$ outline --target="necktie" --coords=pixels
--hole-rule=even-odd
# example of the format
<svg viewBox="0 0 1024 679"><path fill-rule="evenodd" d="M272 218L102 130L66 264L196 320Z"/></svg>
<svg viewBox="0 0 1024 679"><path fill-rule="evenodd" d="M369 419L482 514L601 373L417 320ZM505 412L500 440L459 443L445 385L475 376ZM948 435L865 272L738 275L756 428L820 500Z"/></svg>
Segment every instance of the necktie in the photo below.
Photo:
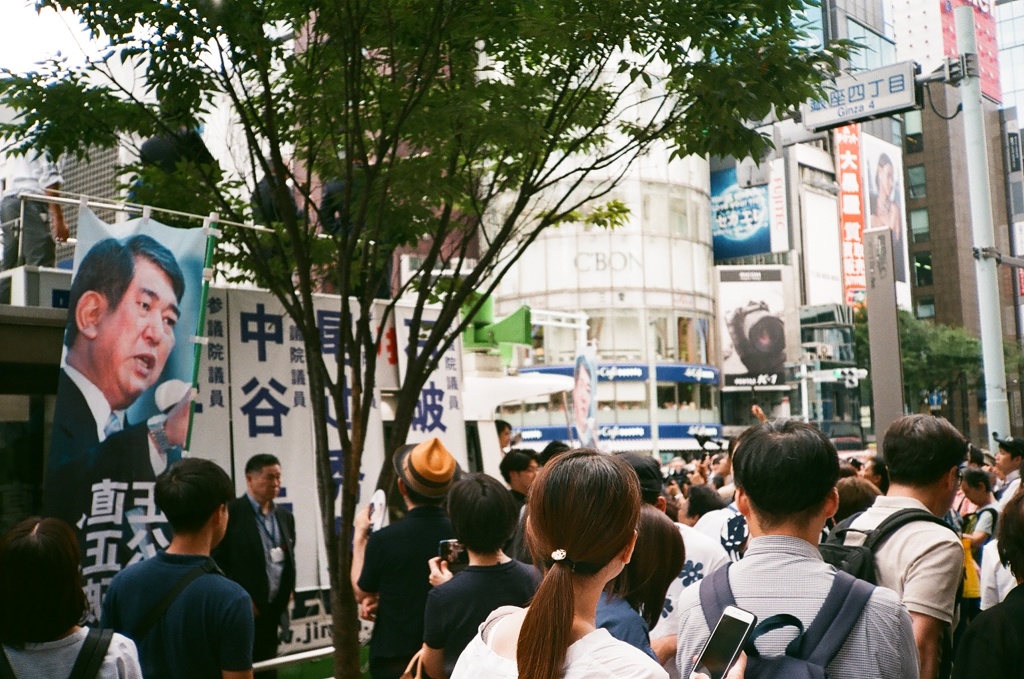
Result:
<svg viewBox="0 0 1024 679"><path fill-rule="evenodd" d="M104 427L104 439L118 432L122 431L123 427L123 423L117 412L111 412Z"/></svg>

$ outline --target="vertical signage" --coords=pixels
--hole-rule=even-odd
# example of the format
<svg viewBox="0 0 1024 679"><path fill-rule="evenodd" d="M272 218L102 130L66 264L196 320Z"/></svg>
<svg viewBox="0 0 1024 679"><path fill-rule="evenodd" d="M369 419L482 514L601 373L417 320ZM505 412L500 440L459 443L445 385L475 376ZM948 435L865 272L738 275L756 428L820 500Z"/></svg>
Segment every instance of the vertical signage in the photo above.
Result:
<svg viewBox="0 0 1024 679"><path fill-rule="evenodd" d="M859 125L849 124L835 130L836 164L840 188L839 203L844 298L846 304L855 305L864 304L866 288L863 231L864 227L864 214L861 181L861 155Z"/></svg>

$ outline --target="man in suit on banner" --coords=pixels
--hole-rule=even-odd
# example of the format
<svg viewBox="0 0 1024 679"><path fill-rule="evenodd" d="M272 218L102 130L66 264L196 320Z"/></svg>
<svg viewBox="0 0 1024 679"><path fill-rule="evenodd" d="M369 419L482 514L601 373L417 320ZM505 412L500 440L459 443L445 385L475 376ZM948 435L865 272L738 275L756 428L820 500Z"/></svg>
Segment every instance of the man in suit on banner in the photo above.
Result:
<svg viewBox="0 0 1024 679"><path fill-rule="evenodd" d="M227 576L241 585L251 596L255 618L254 662L276 657L282 619L295 588L296 576L295 553L295 518L289 510L273 503L281 488L282 469L279 460L271 454L258 454L249 459L245 468L247 492L228 505L229 521L226 535L212 555ZM273 679L275 671L256 673L262 679Z"/></svg>
<svg viewBox="0 0 1024 679"><path fill-rule="evenodd" d="M60 374L48 466L44 490L44 512L82 526L83 514L90 514L91 484L102 479L150 482L179 456L188 429L188 397L146 422L127 423L126 410L159 379L175 343L174 330L185 285L183 274L172 253L150 236L136 235L122 241L112 238L100 241L84 256L71 287L65 341L67 355Z"/></svg>

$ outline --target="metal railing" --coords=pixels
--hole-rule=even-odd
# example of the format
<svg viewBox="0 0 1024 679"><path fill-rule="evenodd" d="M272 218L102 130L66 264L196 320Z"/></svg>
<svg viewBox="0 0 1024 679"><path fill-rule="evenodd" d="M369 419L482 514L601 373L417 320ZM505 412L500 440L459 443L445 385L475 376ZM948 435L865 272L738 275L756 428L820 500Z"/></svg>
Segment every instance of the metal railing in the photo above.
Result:
<svg viewBox="0 0 1024 679"><path fill-rule="evenodd" d="M318 660L331 656L334 652L334 646L326 647L297 653L259 662L253 664L253 668L254 672L277 669L299 665Z"/></svg>

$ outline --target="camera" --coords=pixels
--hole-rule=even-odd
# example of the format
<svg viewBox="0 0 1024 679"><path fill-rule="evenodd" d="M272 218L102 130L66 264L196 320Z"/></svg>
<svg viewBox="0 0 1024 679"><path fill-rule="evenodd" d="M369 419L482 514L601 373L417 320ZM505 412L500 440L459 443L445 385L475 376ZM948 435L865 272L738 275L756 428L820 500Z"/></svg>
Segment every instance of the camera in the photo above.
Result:
<svg viewBox="0 0 1024 679"><path fill-rule="evenodd" d="M778 373L784 371L785 355L785 330L783 321L779 316L772 313L765 302L750 301L744 306L736 308L727 320L727 324L734 348L742 363L751 374Z"/></svg>

